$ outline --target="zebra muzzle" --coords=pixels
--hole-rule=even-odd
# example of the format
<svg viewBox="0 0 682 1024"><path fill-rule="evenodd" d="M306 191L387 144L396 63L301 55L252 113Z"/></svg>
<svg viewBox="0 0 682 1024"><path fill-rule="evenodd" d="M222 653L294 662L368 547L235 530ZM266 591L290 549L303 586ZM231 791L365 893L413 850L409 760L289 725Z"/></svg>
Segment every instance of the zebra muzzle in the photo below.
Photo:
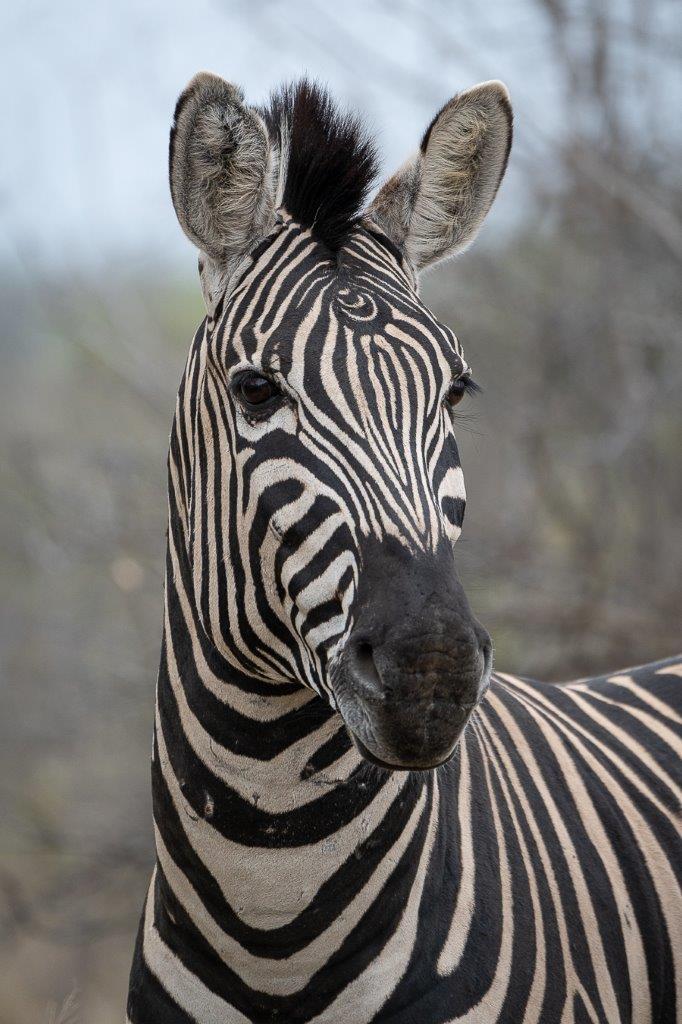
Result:
<svg viewBox="0 0 682 1024"><path fill-rule="evenodd" d="M364 585L362 573L353 629L334 670L333 686L337 704L356 747L369 760L383 767L402 770L435 768L450 758L472 713L488 686L493 655L489 635L473 616L455 571L451 548L444 548L433 554L406 555L384 547L373 553L372 569Z"/></svg>

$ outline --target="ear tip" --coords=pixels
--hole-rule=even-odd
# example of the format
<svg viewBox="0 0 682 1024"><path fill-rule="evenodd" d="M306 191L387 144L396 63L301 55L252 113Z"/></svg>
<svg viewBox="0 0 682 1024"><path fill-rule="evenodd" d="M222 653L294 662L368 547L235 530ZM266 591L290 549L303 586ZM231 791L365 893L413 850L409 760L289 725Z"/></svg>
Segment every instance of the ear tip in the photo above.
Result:
<svg viewBox="0 0 682 1024"><path fill-rule="evenodd" d="M506 99L510 98L509 90L505 83L498 79L491 79L483 82L474 87L477 90L485 90L491 92L496 92Z"/></svg>
<svg viewBox="0 0 682 1024"><path fill-rule="evenodd" d="M216 102L223 106L241 105L244 100L243 90L228 82L219 75L206 71L200 71L192 77L178 97L174 111L170 134L169 156L172 167L179 136L185 136L193 120L203 109Z"/></svg>
<svg viewBox="0 0 682 1024"><path fill-rule="evenodd" d="M501 105L507 110L511 112L512 107L510 94L506 85L500 80L495 79L480 83L464 93L461 96L481 98L494 101Z"/></svg>
<svg viewBox="0 0 682 1024"><path fill-rule="evenodd" d="M187 84L177 100L176 113L190 100L201 103L217 97L228 102L242 102L244 98L243 92L239 87L228 82L223 78L215 73L203 70L195 74Z"/></svg>

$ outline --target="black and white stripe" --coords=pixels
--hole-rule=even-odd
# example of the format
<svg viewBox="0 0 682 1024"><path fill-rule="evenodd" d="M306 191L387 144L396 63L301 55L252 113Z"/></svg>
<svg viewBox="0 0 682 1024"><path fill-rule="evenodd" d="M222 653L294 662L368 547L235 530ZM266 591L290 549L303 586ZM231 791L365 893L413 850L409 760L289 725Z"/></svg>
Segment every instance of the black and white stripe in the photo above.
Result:
<svg viewBox="0 0 682 1024"><path fill-rule="evenodd" d="M461 530L465 493L446 395L453 382L470 374L458 340L419 302L413 269L390 238L391 218L368 217L349 225L336 251L309 226L280 208L268 233L225 286L194 339L180 390L171 437L165 611L152 766L157 862L142 917L131 976L127 1020L132 1024L259 1024L272 1021L369 1024L518 1024L665 1024L681 1019L682 928L680 815L682 661L672 660L621 674L559 686L494 674L451 759L432 771L390 771L365 760L340 714L340 670L374 552L389 546L406 565L451 549ZM281 398L267 417L253 415L235 399L235 382L244 371L260 373L277 386Z"/></svg>

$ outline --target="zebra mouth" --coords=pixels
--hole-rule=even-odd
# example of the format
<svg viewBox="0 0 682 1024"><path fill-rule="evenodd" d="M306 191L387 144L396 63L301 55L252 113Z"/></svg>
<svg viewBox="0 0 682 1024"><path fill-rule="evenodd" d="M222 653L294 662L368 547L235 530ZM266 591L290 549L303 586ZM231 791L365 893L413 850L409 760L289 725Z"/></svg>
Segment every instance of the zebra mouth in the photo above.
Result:
<svg viewBox="0 0 682 1024"><path fill-rule="evenodd" d="M434 761L425 762L421 761L413 763L396 763L384 760L373 753L361 739L348 728L352 740L360 754L370 763L385 770L394 771L430 771L440 767L451 759L456 749L457 743L453 745L451 750L443 757Z"/></svg>
<svg viewBox="0 0 682 1024"><path fill-rule="evenodd" d="M473 659L464 692L477 694L471 699L463 700L461 679L452 674L434 676L430 673L391 671L384 667L380 673L363 644L358 652L351 647L335 674L334 685L337 706L353 743L360 754L372 764L387 770L432 770L447 762L452 756L473 711L487 687L487 659L482 655Z"/></svg>

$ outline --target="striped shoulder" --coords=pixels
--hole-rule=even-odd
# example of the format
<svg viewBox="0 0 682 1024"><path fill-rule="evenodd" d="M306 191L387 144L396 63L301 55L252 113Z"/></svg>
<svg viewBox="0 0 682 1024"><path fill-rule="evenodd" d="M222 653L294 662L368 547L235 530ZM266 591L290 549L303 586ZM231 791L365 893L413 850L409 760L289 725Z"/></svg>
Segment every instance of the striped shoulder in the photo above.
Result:
<svg viewBox="0 0 682 1024"><path fill-rule="evenodd" d="M599 693L612 697L620 703L641 705L682 725L682 656L678 656L592 678L579 680L566 684L571 690Z"/></svg>

